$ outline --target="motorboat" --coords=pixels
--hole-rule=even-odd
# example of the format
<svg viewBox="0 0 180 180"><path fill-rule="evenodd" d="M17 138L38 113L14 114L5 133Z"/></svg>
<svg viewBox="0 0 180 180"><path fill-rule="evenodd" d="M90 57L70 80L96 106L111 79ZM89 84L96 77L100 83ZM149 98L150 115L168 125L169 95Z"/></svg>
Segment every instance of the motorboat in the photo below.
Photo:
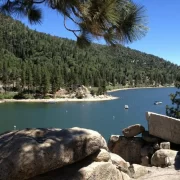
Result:
<svg viewBox="0 0 180 180"><path fill-rule="evenodd" d="M129 106L127 105L124 106L125 109L129 109Z"/></svg>
<svg viewBox="0 0 180 180"><path fill-rule="evenodd" d="M163 103L160 101L156 101L155 100L154 105L158 105Z"/></svg>

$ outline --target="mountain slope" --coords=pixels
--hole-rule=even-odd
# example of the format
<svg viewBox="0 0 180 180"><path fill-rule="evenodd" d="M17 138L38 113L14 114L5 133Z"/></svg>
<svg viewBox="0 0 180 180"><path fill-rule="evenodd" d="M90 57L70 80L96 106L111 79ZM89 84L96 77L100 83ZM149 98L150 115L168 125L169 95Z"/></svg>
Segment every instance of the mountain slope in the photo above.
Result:
<svg viewBox="0 0 180 180"><path fill-rule="evenodd" d="M113 85L118 84L136 86L144 85L149 86L149 85L172 84L179 70L179 67L161 58L134 50L120 46L115 48L102 45L93 44L87 49L79 49L74 41L60 38L41 33L31 30L23 25L21 22L13 20L13 19L0 14L0 80L7 89L9 84L14 84L14 89L20 89L37 90L43 92L53 91L54 93L61 86L68 86L74 84L80 84L99 87L98 86L111 83Z"/></svg>

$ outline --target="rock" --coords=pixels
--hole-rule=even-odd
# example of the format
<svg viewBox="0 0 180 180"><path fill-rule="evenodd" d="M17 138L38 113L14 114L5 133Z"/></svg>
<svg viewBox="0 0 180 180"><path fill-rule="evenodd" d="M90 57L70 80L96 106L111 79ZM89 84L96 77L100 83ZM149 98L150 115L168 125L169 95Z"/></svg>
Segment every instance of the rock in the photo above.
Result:
<svg viewBox="0 0 180 180"><path fill-rule="evenodd" d="M144 156L142 157L141 158L141 165L144 166L149 166L151 164L149 163L150 161L148 156Z"/></svg>
<svg viewBox="0 0 180 180"><path fill-rule="evenodd" d="M178 151L171 150L167 149L161 149L157 151L153 154L153 155L151 159L151 165L159 167L165 167L173 165L179 166L180 162L180 156L178 152Z"/></svg>
<svg viewBox="0 0 180 180"><path fill-rule="evenodd" d="M119 138L121 136L117 135L111 135L111 136L108 142L108 147L111 151L113 149L116 144L117 142L118 144Z"/></svg>
<svg viewBox="0 0 180 180"><path fill-rule="evenodd" d="M170 149L170 142L161 142L160 145L160 149Z"/></svg>
<svg viewBox="0 0 180 180"><path fill-rule="evenodd" d="M154 143L153 146L153 147L155 150L159 150L160 148L159 144L158 143Z"/></svg>
<svg viewBox="0 0 180 180"><path fill-rule="evenodd" d="M145 129L142 125L138 124L136 124L131 126L130 126L124 129L123 130L122 132L125 137L133 137L145 131Z"/></svg>
<svg viewBox="0 0 180 180"><path fill-rule="evenodd" d="M126 161L131 163L135 163L140 164L141 162L141 149L144 143L144 141L139 137L127 138L123 136L112 135L109 140L108 143L109 150L113 153L117 154L118 155L124 159Z"/></svg>
<svg viewBox="0 0 180 180"><path fill-rule="evenodd" d="M143 146L145 147L141 148L141 156L146 156L151 155L155 152L154 151L153 147L149 146Z"/></svg>
<svg viewBox="0 0 180 180"><path fill-rule="evenodd" d="M147 167L148 171L149 171L148 174L145 175L137 179L140 180L179 180L180 178L180 171L177 170L173 168L161 168L157 167L153 166L155 167Z"/></svg>
<svg viewBox="0 0 180 180"><path fill-rule="evenodd" d="M126 173L122 172L121 171L122 176L122 180L131 180L131 179Z"/></svg>
<svg viewBox="0 0 180 180"><path fill-rule="evenodd" d="M148 112L147 111L146 116L148 123L149 134L156 136L165 140L176 144L180 144L180 120L170 117L154 113Z"/></svg>
<svg viewBox="0 0 180 180"><path fill-rule="evenodd" d="M122 168L128 169L129 165L130 166L129 162L126 162L123 158L116 154L112 153L110 153L111 160L114 165L124 167Z"/></svg>
<svg viewBox="0 0 180 180"><path fill-rule="evenodd" d="M35 177L27 180L125 180L129 180L126 175L126 178L127 179L122 179L125 177L125 175L118 170L112 163L108 162L94 162L87 160L88 158L87 156L87 158L81 161L67 166L62 168L57 169L41 175Z"/></svg>
<svg viewBox="0 0 180 180"><path fill-rule="evenodd" d="M106 140L97 132L92 130L77 128L72 128L68 129L27 129L19 131L13 132L0 136L0 180L22 180L27 179L34 176L68 165L80 160L102 149L107 149Z"/></svg>
<svg viewBox="0 0 180 180"><path fill-rule="evenodd" d="M152 135L150 135L148 131L144 131L143 133L142 131L142 136L143 140L144 140L149 143L155 143L161 140L159 139L161 138L156 137Z"/></svg>
<svg viewBox="0 0 180 180"><path fill-rule="evenodd" d="M90 92L87 87L86 87L82 85L82 86L79 87L75 90L76 98L81 98L79 99L84 98L92 98L92 94L91 96Z"/></svg>
<svg viewBox="0 0 180 180"><path fill-rule="evenodd" d="M65 89L60 88L55 94L55 97L66 97L68 93L69 92Z"/></svg>
<svg viewBox="0 0 180 180"><path fill-rule="evenodd" d="M99 162L108 162L111 158L110 153L108 152L104 149L99 149L101 150L97 153L95 153L94 161Z"/></svg>
<svg viewBox="0 0 180 180"><path fill-rule="evenodd" d="M144 174L148 174L148 171L146 167L136 164L132 164L129 168L129 169L131 173L131 177L136 179L140 177L146 175Z"/></svg>
<svg viewBox="0 0 180 180"><path fill-rule="evenodd" d="M129 162L127 162L122 158L116 154L112 153L110 153L112 164L114 164L119 171L120 169L120 171L125 173L126 174L130 175L130 173L129 169L128 169L130 165Z"/></svg>

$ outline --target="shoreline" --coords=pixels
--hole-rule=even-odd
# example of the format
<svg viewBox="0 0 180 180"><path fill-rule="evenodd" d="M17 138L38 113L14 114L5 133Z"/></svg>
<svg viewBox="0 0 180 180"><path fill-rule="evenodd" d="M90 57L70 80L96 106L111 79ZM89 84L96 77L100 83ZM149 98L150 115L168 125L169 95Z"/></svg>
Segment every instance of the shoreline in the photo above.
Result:
<svg viewBox="0 0 180 180"><path fill-rule="evenodd" d="M21 100L13 99L8 99L0 100L0 103L7 103L14 102L33 103L51 103L66 102L87 102L102 101L114 100L119 99L119 97L107 96L106 97L102 97L86 98L82 99L70 98L60 98L52 99L54 98L48 99L19 99Z"/></svg>
<svg viewBox="0 0 180 180"><path fill-rule="evenodd" d="M24 103L50 103L67 102L91 102L106 101L119 99L119 97L111 96L112 95L108 95L106 96L101 96L89 98L80 99L74 98L58 98L42 99L18 99L20 100L16 99L6 99L0 100L0 104L5 103L14 103L12 102L17 103L15 102ZM115 89L107 91L109 93L118 91L129 90L143 89L158 88L167 88L169 87L165 87L161 86L163 87L137 87L127 88L123 88ZM175 87L173 86L168 86L171 87Z"/></svg>
<svg viewBox="0 0 180 180"><path fill-rule="evenodd" d="M141 89L148 89L153 88L151 89L158 88L168 88L173 87L175 86L170 86L166 87L162 86L163 87L138 87L126 88L122 88L109 90L107 91L108 93L113 92L119 91L128 90Z"/></svg>

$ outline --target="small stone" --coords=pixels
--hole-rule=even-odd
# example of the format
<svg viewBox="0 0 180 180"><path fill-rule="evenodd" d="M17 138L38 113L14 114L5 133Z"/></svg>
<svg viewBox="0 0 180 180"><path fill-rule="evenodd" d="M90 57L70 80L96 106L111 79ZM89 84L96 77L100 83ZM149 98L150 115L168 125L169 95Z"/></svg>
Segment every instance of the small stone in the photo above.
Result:
<svg viewBox="0 0 180 180"><path fill-rule="evenodd" d="M97 162L108 162L110 160L110 156L109 152L108 152L104 149L99 149L101 150L97 153L95 153L94 161Z"/></svg>
<svg viewBox="0 0 180 180"><path fill-rule="evenodd" d="M137 124L130 126L124 129L123 129L122 133L123 133L125 137L133 137L145 131L145 129L142 125L138 124Z"/></svg>
<svg viewBox="0 0 180 180"><path fill-rule="evenodd" d="M160 148L159 144L157 143L156 142L153 146L153 147L155 150L159 150Z"/></svg>
<svg viewBox="0 0 180 180"><path fill-rule="evenodd" d="M170 149L170 142L161 142L160 145L160 149Z"/></svg>

